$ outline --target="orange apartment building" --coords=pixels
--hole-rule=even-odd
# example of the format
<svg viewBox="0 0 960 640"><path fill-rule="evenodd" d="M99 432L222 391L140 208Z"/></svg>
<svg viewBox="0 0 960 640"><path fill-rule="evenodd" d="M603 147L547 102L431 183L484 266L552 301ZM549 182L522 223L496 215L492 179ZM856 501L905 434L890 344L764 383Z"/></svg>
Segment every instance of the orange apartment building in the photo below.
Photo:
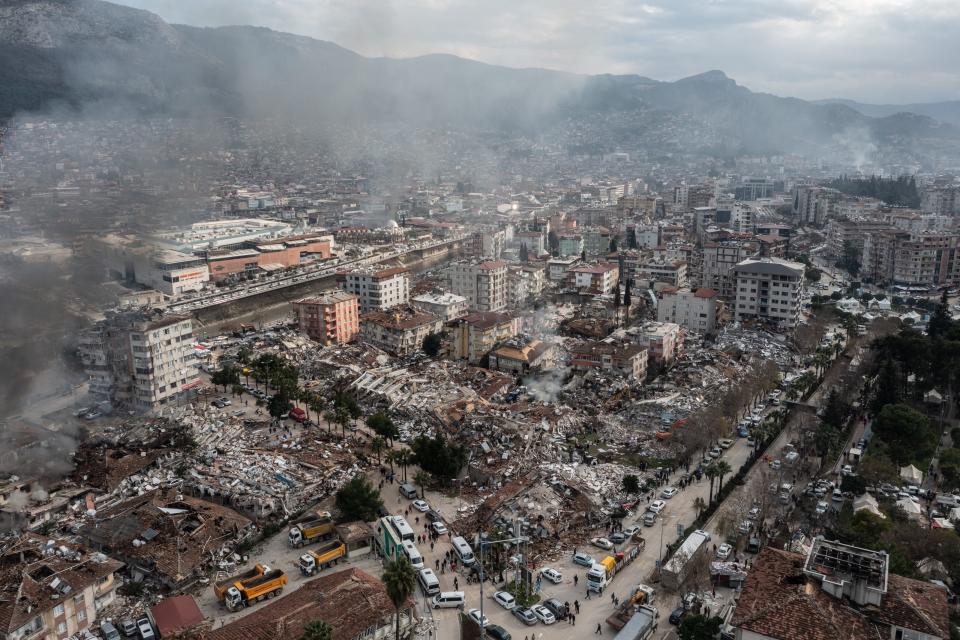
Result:
<svg viewBox="0 0 960 640"><path fill-rule="evenodd" d="M316 296L302 299L293 303L298 329L312 339L325 345L342 344L352 341L360 331L358 296L339 290L331 290Z"/></svg>

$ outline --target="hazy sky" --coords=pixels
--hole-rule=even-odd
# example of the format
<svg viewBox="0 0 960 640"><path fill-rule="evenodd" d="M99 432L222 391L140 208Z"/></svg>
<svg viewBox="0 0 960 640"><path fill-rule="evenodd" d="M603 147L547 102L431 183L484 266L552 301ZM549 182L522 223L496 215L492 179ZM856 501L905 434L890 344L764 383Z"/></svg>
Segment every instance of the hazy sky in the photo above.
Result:
<svg viewBox="0 0 960 640"><path fill-rule="evenodd" d="M960 98L960 0L567 0L119 0L125 4L154 11L170 22L206 26L250 24L329 40L366 55L404 57L430 53L450 53L490 63L518 67L535 66L587 73L636 73L657 79L670 80L717 68L751 89L810 99L841 97L877 102L903 103Z"/></svg>

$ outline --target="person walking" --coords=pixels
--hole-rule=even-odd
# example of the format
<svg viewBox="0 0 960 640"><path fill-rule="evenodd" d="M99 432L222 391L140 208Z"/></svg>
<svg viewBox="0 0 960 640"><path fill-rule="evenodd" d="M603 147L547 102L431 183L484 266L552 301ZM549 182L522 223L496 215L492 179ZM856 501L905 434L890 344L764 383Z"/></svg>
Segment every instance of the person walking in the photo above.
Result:
<svg viewBox="0 0 960 640"><path fill-rule="evenodd" d="M602 632L601 625L599 622L595 631L595 635L600 635Z"/></svg>
<svg viewBox="0 0 960 640"><path fill-rule="evenodd" d="M459 590L459 586L458 579L457 577L454 577L454 586L455 590Z"/></svg>
<svg viewBox="0 0 960 640"><path fill-rule="evenodd" d="M574 604L576 613L579 614L580 612L580 604L578 600L575 600Z"/></svg>
<svg viewBox="0 0 960 640"><path fill-rule="evenodd" d="M575 574L574 577L574 582L575 588L578 584L578 575Z"/></svg>

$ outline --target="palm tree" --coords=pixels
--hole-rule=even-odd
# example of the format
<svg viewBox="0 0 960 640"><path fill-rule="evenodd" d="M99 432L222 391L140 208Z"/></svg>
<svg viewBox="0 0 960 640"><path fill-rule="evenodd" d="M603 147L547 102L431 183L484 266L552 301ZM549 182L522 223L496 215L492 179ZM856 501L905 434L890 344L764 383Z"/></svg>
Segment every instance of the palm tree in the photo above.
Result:
<svg viewBox="0 0 960 640"><path fill-rule="evenodd" d="M412 452L408 449L402 449L398 451L397 462L402 468L403 472L403 481L407 482L407 467L412 463L413 459Z"/></svg>
<svg viewBox="0 0 960 640"><path fill-rule="evenodd" d="M387 563L382 579L391 600L396 610L396 616L395 639L400 640L400 615L401 607L406 603L415 589L415 575L413 567L404 555Z"/></svg>
<svg viewBox="0 0 960 640"><path fill-rule="evenodd" d="M309 408L313 410L317 416L318 420L326 405L324 398L318 393L312 393L308 404Z"/></svg>
<svg viewBox="0 0 960 640"><path fill-rule="evenodd" d="M386 443L384 439L379 436L375 436L371 441L371 447L374 452L377 456L377 461L379 465L381 461L381 452L385 447Z"/></svg>
<svg viewBox="0 0 960 640"><path fill-rule="evenodd" d="M332 425L337 421L337 416L335 412L328 411L323 414L323 420L327 423L328 429L328 433L332 433Z"/></svg>
<svg viewBox="0 0 960 640"><path fill-rule="evenodd" d="M724 476L732 472L732 468L725 460L721 460L712 465L715 467L719 483L717 494L718 498L722 490Z"/></svg>
<svg viewBox="0 0 960 640"><path fill-rule="evenodd" d="M301 635L300 640L332 640L332 629L329 624L321 620L316 620L305 625L303 634Z"/></svg>
<svg viewBox="0 0 960 640"><path fill-rule="evenodd" d="M716 464L711 464L705 469L705 474L710 480L709 494L708 496L710 505L713 503L714 494L713 489L715 480L717 476Z"/></svg>
<svg viewBox="0 0 960 640"><path fill-rule="evenodd" d="M693 503L694 508L697 510L697 518L699 518L703 510L707 508L707 503L703 500L701 496L698 496Z"/></svg>
<svg viewBox="0 0 960 640"><path fill-rule="evenodd" d="M415 475L414 480L416 484L420 487L421 498L425 498L424 486L430 482L431 478L430 474L420 469Z"/></svg>
<svg viewBox="0 0 960 640"><path fill-rule="evenodd" d="M390 450L385 454L385 459L390 465L391 475L395 474L394 473L394 462L396 461L399 454L399 450Z"/></svg>

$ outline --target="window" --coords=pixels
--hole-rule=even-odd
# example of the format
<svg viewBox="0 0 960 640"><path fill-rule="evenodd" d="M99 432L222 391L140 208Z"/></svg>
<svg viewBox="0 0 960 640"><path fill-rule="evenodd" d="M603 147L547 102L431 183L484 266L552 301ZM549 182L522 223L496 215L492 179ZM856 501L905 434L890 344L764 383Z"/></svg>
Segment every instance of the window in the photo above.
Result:
<svg viewBox="0 0 960 640"><path fill-rule="evenodd" d="M56 617L64 615L64 605L62 604L58 604L54 609L54 616Z"/></svg>
<svg viewBox="0 0 960 640"><path fill-rule="evenodd" d="M59 622L57 626L57 632L58 634L62 634L66 632L67 627L65 622Z"/></svg>
<svg viewBox="0 0 960 640"><path fill-rule="evenodd" d="M77 610L77 611L76 617L79 622L85 621L86 617L85 610L81 608Z"/></svg>

